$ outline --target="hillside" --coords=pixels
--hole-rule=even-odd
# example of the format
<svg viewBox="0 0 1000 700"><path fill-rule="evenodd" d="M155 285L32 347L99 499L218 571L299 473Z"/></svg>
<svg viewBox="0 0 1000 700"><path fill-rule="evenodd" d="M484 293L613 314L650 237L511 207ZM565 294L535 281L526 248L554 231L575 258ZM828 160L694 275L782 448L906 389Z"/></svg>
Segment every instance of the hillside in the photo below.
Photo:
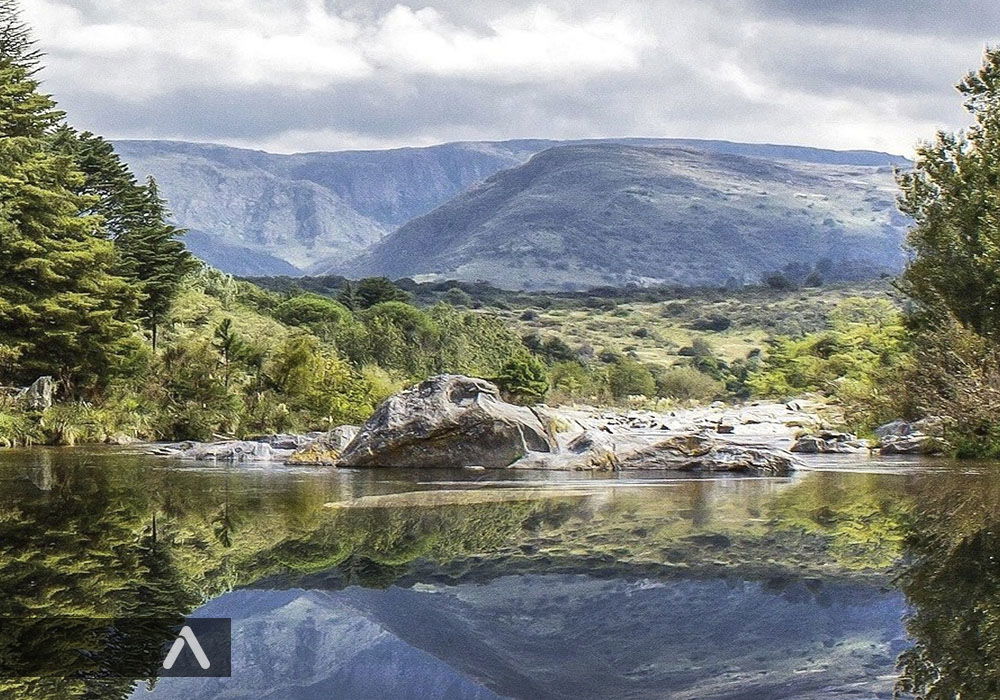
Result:
<svg viewBox="0 0 1000 700"><path fill-rule="evenodd" d="M845 275L898 269L902 261L900 243L906 221L895 208L891 166L790 160L779 150L780 160L682 148L660 148L617 143L592 143L552 148L533 157L527 164L500 173L428 214L409 222L345 268L336 263L312 268L315 272L340 271L349 275L430 276L468 280L484 279L506 288L574 288L651 281L687 284L749 283L792 262L811 266L825 259Z"/></svg>
<svg viewBox="0 0 1000 700"><path fill-rule="evenodd" d="M805 147L674 139L624 139L620 140L563 142L544 140L452 143L429 147L366 151L322 152L284 155L206 144L163 141L118 141L115 148L139 176L155 175L178 224L199 233L187 242L196 254L224 270L237 274L291 274L345 269L344 262L357 256L388 233L445 203L492 175L523 164L540 151L566 144L616 143L647 147L678 146L725 154L794 161L804 167L842 165L870 167L907 163L903 158L870 151L832 151Z"/></svg>

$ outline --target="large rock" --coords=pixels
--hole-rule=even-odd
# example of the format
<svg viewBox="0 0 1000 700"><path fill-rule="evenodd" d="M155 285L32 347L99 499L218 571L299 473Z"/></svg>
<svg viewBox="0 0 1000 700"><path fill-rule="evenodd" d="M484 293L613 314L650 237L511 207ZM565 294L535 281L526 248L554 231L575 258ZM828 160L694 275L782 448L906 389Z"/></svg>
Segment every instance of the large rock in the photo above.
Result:
<svg viewBox="0 0 1000 700"><path fill-rule="evenodd" d="M943 453L946 445L938 438L918 432L913 432L906 435L887 435L881 439L880 455L939 455Z"/></svg>
<svg viewBox="0 0 1000 700"><path fill-rule="evenodd" d="M456 375L440 375L387 399L347 447L337 465L343 467L452 467L481 466L491 468L507 467L530 451L551 452L556 447L538 418L530 409L509 404L501 400L498 388L488 381Z"/></svg>
<svg viewBox="0 0 1000 700"><path fill-rule="evenodd" d="M30 411L43 411L49 408L53 405L55 389L55 382L51 376L42 376L37 379L28 387L19 392L17 398L20 404Z"/></svg>

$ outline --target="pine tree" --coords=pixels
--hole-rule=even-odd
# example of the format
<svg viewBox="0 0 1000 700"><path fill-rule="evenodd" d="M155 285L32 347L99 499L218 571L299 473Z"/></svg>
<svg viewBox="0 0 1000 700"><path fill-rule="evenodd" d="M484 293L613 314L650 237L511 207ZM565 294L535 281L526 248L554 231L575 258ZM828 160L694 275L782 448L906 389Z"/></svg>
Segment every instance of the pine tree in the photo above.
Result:
<svg viewBox="0 0 1000 700"><path fill-rule="evenodd" d="M153 349L156 350L158 329L176 296L182 280L185 275L197 268L198 264L179 238L184 232L166 222L167 217L164 200L160 196L155 182L151 176L145 187L141 188L141 217L139 225L128 229L116 239L125 273L139 282L144 295L141 305L143 322L151 332Z"/></svg>
<svg viewBox="0 0 1000 700"><path fill-rule="evenodd" d="M0 56L4 56L13 63L27 70L29 75L33 73L41 57L41 53L37 50L32 40L27 25L20 19L16 0L0 0Z"/></svg>
<svg viewBox="0 0 1000 700"><path fill-rule="evenodd" d="M362 302L357 293L356 287L353 282L347 281L337 294L335 299L351 311L357 311L362 309Z"/></svg>
<svg viewBox="0 0 1000 700"><path fill-rule="evenodd" d="M118 156L109 142L89 132L79 133L67 126L62 126L53 138L57 149L72 155L86 178L78 192L96 198L92 212L101 216L106 233L114 242L118 252L119 274L137 283L144 294L140 303L142 323L151 333L154 352L156 348L159 327L175 296L183 277L198 266L179 238L185 232L167 223L169 217L165 205L152 178L145 184L139 184L127 166Z"/></svg>
<svg viewBox="0 0 1000 700"><path fill-rule="evenodd" d="M64 117L50 97L41 93L32 73L36 56L11 3L0 6L0 47L5 47L0 56L0 345L7 345L19 353L19 373L10 379L25 381L45 372L57 375L67 391L85 385L95 385L99 378L106 375L127 346L134 329L130 321L138 290L113 272L116 261L114 246L103 234L99 218L86 213L94 201L75 192L84 179L71 158L53 151L50 138Z"/></svg>

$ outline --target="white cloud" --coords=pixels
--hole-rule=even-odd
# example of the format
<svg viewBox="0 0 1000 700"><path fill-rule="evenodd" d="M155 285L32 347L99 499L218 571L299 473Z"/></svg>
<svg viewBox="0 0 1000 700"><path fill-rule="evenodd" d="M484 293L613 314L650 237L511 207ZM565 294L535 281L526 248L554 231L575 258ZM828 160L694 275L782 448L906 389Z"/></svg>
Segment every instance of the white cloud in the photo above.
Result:
<svg viewBox="0 0 1000 700"><path fill-rule="evenodd" d="M946 4L914 0L926 17L914 22L907 4L836 3L869 10L843 15L789 0L417 0L37 0L21 0L47 57L43 79L76 125L115 137L169 137L291 150L423 144L435 141L527 137L680 136L794 143L840 148L876 148L904 153L937 128L957 129L965 120L951 85L977 63L994 24L950 21Z"/></svg>
<svg viewBox="0 0 1000 700"><path fill-rule="evenodd" d="M417 10L398 4L382 18L377 29L366 42L367 53L375 61L404 73L424 73L436 75L465 75L495 78L504 81L541 80L636 68L639 61L639 51L652 43L652 37L619 17L598 18L579 23L568 22L551 10L541 6L523 12L502 16L489 22L488 32L478 33L452 25L435 8L427 7Z"/></svg>
<svg viewBox="0 0 1000 700"><path fill-rule="evenodd" d="M367 21L346 18L327 9L321 0L297 0L285 3L261 3L254 0L227 0L207 4L208 8L193 2L154 2L114 3L114 23L87 16L67 0L24 0L25 13L50 57L54 70L86 74L90 89L133 99L185 87L241 86L282 87L319 91L338 84L399 74L485 76L507 81L543 81L635 67L638 51L649 38L619 17L574 23L543 7L496 17L487 32L480 34L453 24L431 7L416 9L400 4Z"/></svg>

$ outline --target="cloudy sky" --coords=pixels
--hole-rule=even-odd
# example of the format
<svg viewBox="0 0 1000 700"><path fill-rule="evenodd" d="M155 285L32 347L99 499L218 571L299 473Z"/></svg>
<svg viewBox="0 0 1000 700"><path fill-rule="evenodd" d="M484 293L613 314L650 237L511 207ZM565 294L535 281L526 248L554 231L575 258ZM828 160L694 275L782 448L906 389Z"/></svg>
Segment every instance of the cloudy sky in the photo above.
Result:
<svg viewBox="0 0 1000 700"><path fill-rule="evenodd" d="M454 140L532 137L679 136L886 150L909 155L916 140L967 123L952 85L979 62L984 46L1000 42L1000 2L985 0L421 0L22 0L25 13L48 59L42 76L76 126L118 138L165 138L217 142L284 152L421 145Z"/></svg>

